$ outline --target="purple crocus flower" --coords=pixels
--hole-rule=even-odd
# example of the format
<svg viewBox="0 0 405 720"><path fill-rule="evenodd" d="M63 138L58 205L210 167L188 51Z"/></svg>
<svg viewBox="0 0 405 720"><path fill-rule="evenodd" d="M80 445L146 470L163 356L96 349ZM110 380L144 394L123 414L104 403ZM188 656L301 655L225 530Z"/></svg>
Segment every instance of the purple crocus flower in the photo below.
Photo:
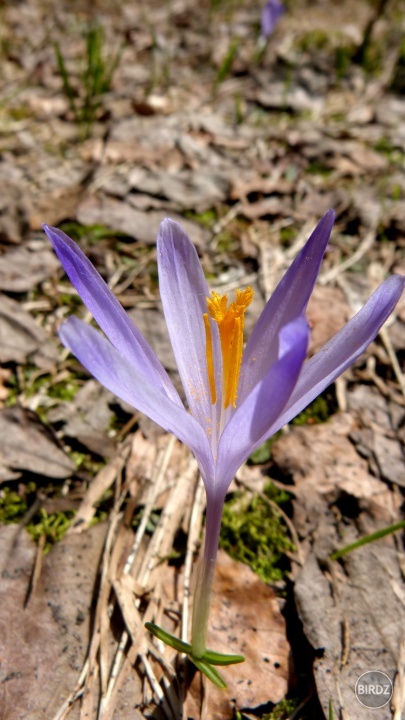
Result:
<svg viewBox="0 0 405 720"><path fill-rule="evenodd" d="M210 293L194 246L177 223L166 218L160 226L157 242L157 255L161 299L169 333L187 401L187 409L159 360L98 273L76 244L59 229L43 226L73 285L107 337L75 317L71 317L60 327L61 341L100 382L115 394L148 416L191 448L198 462L205 485L207 498L205 548L197 583L193 616L192 649L194 658L201 658L205 651L205 637L224 498L230 483L240 466L260 444L291 420L344 371L369 346L401 296L405 278L395 275L389 277L374 293L360 312L305 364L309 334L305 313L333 225L334 213L330 210L319 223L266 304L243 351L243 319L253 293L250 288L237 292L235 301L229 305L226 296Z"/></svg>
<svg viewBox="0 0 405 720"><path fill-rule="evenodd" d="M264 38L267 38L274 30L280 18L285 11L283 4L278 0L268 0L268 1L263 8L261 16L261 33Z"/></svg>

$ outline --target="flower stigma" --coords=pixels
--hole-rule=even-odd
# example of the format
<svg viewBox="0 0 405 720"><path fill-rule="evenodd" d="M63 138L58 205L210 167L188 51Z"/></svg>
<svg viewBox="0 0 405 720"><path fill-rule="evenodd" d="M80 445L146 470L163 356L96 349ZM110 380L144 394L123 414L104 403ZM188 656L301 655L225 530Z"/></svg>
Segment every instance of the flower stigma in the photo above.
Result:
<svg viewBox="0 0 405 720"><path fill-rule="evenodd" d="M236 408L237 393L243 352L243 336L245 311L252 301L254 292L250 286L243 290L236 289L236 299L228 306L228 295L221 295L213 291L210 297L206 297L208 313L204 313L204 320L206 339L206 354L208 378L212 405L217 403L217 392L215 378L215 368L210 317L216 322L218 327L222 360L222 405L225 410L231 405Z"/></svg>

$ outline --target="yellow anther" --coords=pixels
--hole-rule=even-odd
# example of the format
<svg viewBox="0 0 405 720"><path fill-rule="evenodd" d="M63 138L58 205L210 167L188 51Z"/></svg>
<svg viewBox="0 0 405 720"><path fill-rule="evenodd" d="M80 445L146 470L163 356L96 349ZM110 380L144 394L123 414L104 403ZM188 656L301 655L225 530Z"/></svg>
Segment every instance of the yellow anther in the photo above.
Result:
<svg viewBox="0 0 405 720"><path fill-rule="evenodd" d="M254 294L252 288L248 287L244 290L236 290L236 300L227 307L228 299L226 295L222 296L213 291L211 297L207 299L208 314L204 315L204 320L206 332L206 347L207 367L212 403L216 403L216 394L211 330L208 315L217 323L219 331L222 360L222 374L223 378L222 401L225 409L231 404L236 407L237 392L243 352L244 313L251 302Z"/></svg>
<svg viewBox="0 0 405 720"><path fill-rule="evenodd" d="M204 320L206 340L206 350L207 368L209 384L210 388L211 400L212 404L216 404L216 395L215 376L213 354L212 336L211 331L209 315L205 312L203 316Z"/></svg>
<svg viewBox="0 0 405 720"><path fill-rule="evenodd" d="M222 296L212 290L211 298L207 297L206 300L209 313L212 318L217 322L221 322L226 314L226 307L228 300L226 295Z"/></svg>

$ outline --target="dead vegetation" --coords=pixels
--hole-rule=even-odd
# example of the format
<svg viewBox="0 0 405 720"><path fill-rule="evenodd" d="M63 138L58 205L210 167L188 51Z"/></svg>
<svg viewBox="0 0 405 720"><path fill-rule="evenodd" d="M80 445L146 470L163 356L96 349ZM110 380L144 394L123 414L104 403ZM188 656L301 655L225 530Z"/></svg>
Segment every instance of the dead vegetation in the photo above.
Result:
<svg viewBox="0 0 405 720"><path fill-rule="evenodd" d="M404 11L400 2L292 2L265 48L259 40L260 3L175 1L55 3L44 0L23 0L1 4L0 167L0 520L0 566L0 716L3 720L142 718L272 718L273 707L287 696L296 698L295 709L277 717L311 718L326 716L331 698L335 719L370 717L353 695L357 677L371 666L394 679L393 702L379 711L378 720L401 719L404 706L404 560L401 534L390 536L332 563L330 553L362 536L403 519L405 384L403 372L405 308L404 300L368 351L325 396L327 422L310 413L279 436L259 463L242 468L232 488L261 493L268 478L292 495L285 528L295 543L286 578L270 588L248 568L221 553L211 619L211 646L246 654L246 664L227 670L227 692L208 687L183 659L147 635L143 623L152 620L187 639L192 597L192 569L199 555L205 500L195 461L184 447L96 384L56 342L57 326L72 311L88 319L40 230L42 222L62 226L78 240L176 379L175 367L159 304L154 244L159 223L166 216L180 220L199 250L210 285L221 293L249 283L257 292L246 325L248 333L270 293L322 214L333 206L338 219L308 314L312 328L311 353L343 325L390 272L404 273L405 189ZM85 101L82 73L89 27L105 29L99 63L120 55L109 87L96 96L91 124L82 122L66 95L53 43L59 44L78 109ZM23 527L36 532L36 546Z"/></svg>

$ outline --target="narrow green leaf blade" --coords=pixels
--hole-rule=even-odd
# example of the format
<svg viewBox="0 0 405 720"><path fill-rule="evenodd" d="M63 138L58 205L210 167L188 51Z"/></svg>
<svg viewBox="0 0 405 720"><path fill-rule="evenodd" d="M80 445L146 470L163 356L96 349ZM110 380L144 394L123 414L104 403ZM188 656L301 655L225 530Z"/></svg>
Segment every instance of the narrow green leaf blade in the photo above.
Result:
<svg viewBox="0 0 405 720"><path fill-rule="evenodd" d="M211 664L220 666L224 666L234 664L241 663L245 661L245 657L241 655L235 655L219 653L211 650L206 650L201 659Z"/></svg>
<svg viewBox="0 0 405 720"><path fill-rule="evenodd" d="M405 521L401 521L397 523L386 527L371 534L367 535L335 552L330 555L330 559L334 561L342 557L346 554L366 544L372 543L389 534L396 532L405 528Z"/></svg>
<svg viewBox="0 0 405 720"><path fill-rule="evenodd" d="M150 622L146 622L145 627L156 637L165 643L179 652L183 653L190 654L192 649L190 644L182 641L171 634L164 630L154 623Z"/></svg>
<svg viewBox="0 0 405 720"><path fill-rule="evenodd" d="M225 682L214 666L211 665L207 662L201 659L194 658L191 654L190 659L197 668L217 687L221 689L226 689L227 686Z"/></svg>

